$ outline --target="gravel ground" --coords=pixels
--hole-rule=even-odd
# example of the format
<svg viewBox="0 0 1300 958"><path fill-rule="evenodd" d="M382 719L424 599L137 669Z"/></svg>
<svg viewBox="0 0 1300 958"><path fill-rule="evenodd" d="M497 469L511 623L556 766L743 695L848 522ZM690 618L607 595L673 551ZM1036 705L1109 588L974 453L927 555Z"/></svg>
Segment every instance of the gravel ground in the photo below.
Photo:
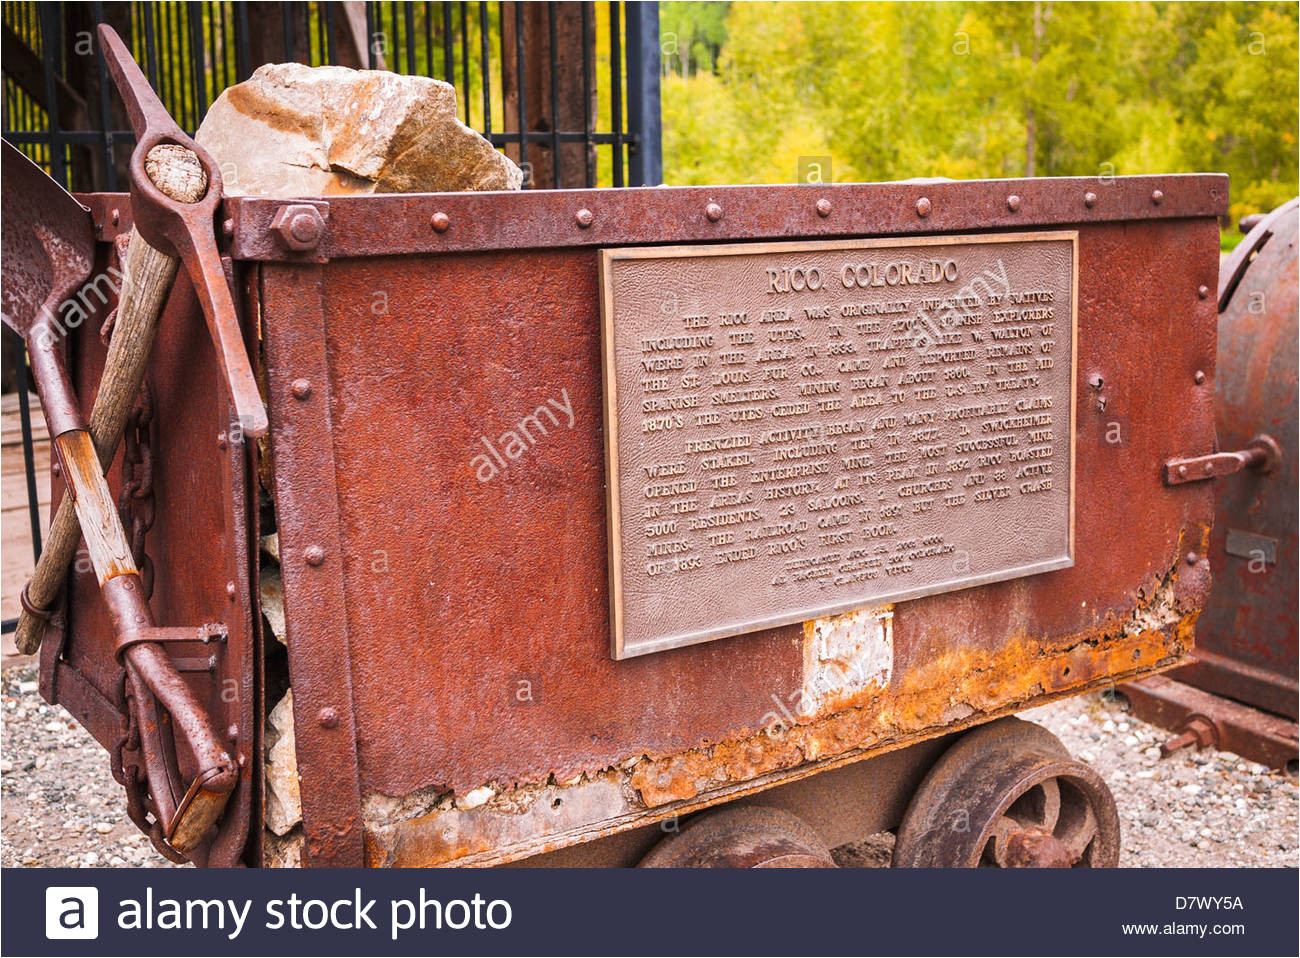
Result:
<svg viewBox="0 0 1300 958"><path fill-rule="evenodd" d="M1076 757L1092 765L1110 785L1119 804L1123 833L1122 867L1179 866L1297 866L1298 791L1296 779L1225 752L1185 750L1160 760L1156 746L1169 734L1128 716L1119 703L1088 695L1023 712L1023 716L1052 730ZM0 822L0 864L7 866L171 866L126 819L122 789L110 778L107 755L61 707L46 706L36 691L36 666L23 664L3 671L3 735L0 744ZM848 867L884 867L888 864L894 838L889 834L835 850L836 861Z"/></svg>

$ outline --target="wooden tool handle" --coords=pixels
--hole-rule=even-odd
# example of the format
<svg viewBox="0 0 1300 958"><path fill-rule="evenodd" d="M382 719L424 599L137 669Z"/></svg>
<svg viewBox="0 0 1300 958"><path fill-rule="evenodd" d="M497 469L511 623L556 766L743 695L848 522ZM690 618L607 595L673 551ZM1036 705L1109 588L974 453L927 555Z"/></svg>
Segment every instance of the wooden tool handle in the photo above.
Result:
<svg viewBox="0 0 1300 958"><path fill-rule="evenodd" d="M158 321L180 262L151 246L133 229L130 236L117 314L106 362L90 418L89 433L103 472L109 468L145 375ZM27 589L27 604L39 609L50 609L58 595L82 534L74 504L65 496L52 521L45 546ZM189 204L206 194L206 178L196 155L175 145L162 145L151 150L145 168L156 186L173 199ZM43 637L45 620L24 609L15 628L15 643L22 654L35 654Z"/></svg>
<svg viewBox="0 0 1300 958"><path fill-rule="evenodd" d="M99 584L120 575L138 573L114 500L89 433L82 430L70 430L54 440L71 499Z"/></svg>

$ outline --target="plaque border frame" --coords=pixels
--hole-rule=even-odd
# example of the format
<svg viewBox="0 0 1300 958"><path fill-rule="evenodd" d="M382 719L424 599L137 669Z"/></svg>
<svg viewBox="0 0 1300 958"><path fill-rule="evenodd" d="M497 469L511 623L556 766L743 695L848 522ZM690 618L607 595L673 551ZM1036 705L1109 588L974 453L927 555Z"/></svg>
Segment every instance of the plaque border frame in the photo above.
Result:
<svg viewBox="0 0 1300 958"><path fill-rule="evenodd" d="M745 241L710 244L695 243L661 246L608 247L599 249L602 385L606 487L611 654L615 661L813 620L872 606L885 605L1073 567L1075 547L1078 382L1077 384L1079 233L1076 229L1021 232L816 240ZM832 603L817 608L628 644L624 634L621 515L619 499L617 385L613 308L612 263L623 260L750 255L811 251L995 244L1040 241L1046 240L1071 242L1070 315L1069 485L1067 550L1065 555L987 574L949 581L940 585L887 592L869 600L856 599Z"/></svg>

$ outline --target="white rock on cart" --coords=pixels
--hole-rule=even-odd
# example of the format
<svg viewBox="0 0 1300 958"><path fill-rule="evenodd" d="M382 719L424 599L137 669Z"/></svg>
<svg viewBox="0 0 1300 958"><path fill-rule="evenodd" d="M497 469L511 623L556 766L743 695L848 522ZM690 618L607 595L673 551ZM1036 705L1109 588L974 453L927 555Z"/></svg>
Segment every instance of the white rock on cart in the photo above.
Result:
<svg viewBox="0 0 1300 958"><path fill-rule="evenodd" d="M431 191L515 190L522 186L522 170L477 133L457 120L456 89L442 80L387 72L286 63L261 66L249 79L225 90L209 110L195 138L212 153L221 170L225 194L233 196L299 197Z"/></svg>

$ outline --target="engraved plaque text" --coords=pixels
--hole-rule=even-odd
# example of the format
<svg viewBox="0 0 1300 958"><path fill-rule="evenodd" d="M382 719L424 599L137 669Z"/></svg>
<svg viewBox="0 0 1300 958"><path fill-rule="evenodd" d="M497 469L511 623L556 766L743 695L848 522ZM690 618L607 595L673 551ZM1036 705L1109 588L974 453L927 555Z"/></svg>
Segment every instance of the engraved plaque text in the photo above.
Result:
<svg viewBox="0 0 1300 958"><path fill-rule="evenodd" d="M602 250L604 380L614 656L620 658L829 615L852 609L1053 570L1072 565L1077 233L1062 231L1028 234Z"/></svg>

